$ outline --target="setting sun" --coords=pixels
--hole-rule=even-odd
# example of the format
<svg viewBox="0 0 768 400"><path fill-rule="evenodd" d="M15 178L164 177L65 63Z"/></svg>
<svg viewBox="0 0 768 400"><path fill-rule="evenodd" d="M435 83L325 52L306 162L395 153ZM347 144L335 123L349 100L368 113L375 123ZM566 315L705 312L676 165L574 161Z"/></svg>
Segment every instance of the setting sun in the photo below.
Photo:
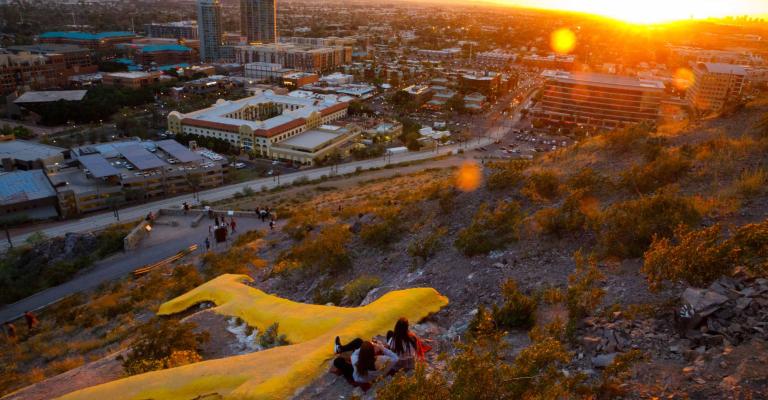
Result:
<svg viewBox="0 0 768 400"><path fill-rule="evenodd" d="M673 1L659 0L647 0L643 1L629 0L620 1L610 0L512 0L504 3L539 8L567 10L601 15L636 24L660 23L693 18L721 17L732 15L758 15L768 13L768 2L759 0L736 0L732 1L712 0L677 0Z"/></svg>

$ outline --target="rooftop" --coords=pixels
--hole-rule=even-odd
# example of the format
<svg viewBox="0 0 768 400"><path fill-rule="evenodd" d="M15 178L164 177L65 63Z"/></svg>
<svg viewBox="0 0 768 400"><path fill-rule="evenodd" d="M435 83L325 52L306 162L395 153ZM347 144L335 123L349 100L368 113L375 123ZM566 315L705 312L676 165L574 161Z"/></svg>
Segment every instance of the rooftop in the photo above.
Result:
<svg viewBox="0 0 768 400"><path fill-rule="evenodd" d="M258 95L232 101L220 100L211 107L185 114L174 112L183 122L188 124L215 127L238 128L242 126L247 126L255 131L263 130L262 134L270 135L269 130L285 125L302 122L314 113L322 114L326 112L333 112L346 106L346 102L342 101L342 97L331 95L316 95L310 92L304 93L293 92L289 95L278 95L271 91L267 90ZM262 121L256 120L238 119L230 116L243 109L269 103L289 105L297 108L291 111L285 111L279 115Z"/></svg>
<svg viewBox="0 0 768 400"><path fill-rule="evenodd" d="M121 31L113 31L94 33L75 31L57 31L53 32L45 32L39 35L39 38L45 39L48 38L60 38L78 40L100 40L109 38L128 37L134 37L137 35L133 32Z"/></svg>
<svg viewBox="0 0 768 400"><path fill-rule="evenodd" d="M11 46L7 48L13 52L18 52L23 51L33 53L57 53L61 54L72 53L78 53L90 50L87 48L72 44L62 44L40 43L41 44Z"/></svg>
<svg viewBox="0 0 768 400"><path fill-rule="evenodd" d="M738 75L746 75L746 71L745 68L739 65L723 63L698 63L697 67L711 73L725 74Z"/></svg>
<svg viewBox="0 0 768 400"><path fill-rule="evenodd" d="M63 153L65 149L61 148L24 140L11 140L13 141L0 142L0 158L9 158L26 161L34 161L40 159L46 159Z"/></svg>
<svg viewBox="0 0 768 400"><path fill-rule="evenodd" d="M547 70L542 73L542 77L556 80L562 82L578 84L630 89L643 89L664 90L665 88L663 81L656 80L642 79L635 77L606 74L582 72L574 72Z"/></svg>
<svg viewBox="0 0 768 400"><path fill-rule="evenodd" d="M0 173L0 204L5 205L56 196L56 192L45 174L42 170L31 170L29 171L17 171Z"/></svg>
<svg viewBox="0 0 768 400"><path fill-rule="evenodd" d="M155 52L164 52L168 51L179 52L191 52L192 50L191 48L178 44L157 44L153 45L148 45L142 46L137 49L138 52L146 53Z"/></svg>
<svg viewBox="0 0 768 400"><path fill-rule="evenodd" d="M311 151L319 147L322 147L329 142L335 139L342 134L337 131L330 132L332 131L312 129L314 130L309 130L303 133L281 142L281 146L289 146L309 150Z"/></svg>
<svg viewBox="0 0 768 400"><path fill-rule="evenodd" d="M53 102L61 100L68 101L81 101L87 93L87 90L68 90L64 91L31 91L25 92L13 102L19 104L26 103L38 103Z"/></svg>

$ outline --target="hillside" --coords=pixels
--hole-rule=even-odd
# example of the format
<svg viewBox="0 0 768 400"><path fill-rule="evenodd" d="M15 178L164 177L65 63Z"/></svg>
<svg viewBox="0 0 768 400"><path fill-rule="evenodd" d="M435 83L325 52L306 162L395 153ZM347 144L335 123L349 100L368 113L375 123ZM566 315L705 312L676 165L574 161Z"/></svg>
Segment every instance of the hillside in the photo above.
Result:
<svg viewBox="0 0 768 400"><path fill-rule="evenodd" d="M459 392L471 398L556 398L560 396L614 398L688 397L693 398L768 397L765 342L768 338L768 164L768 133L759 125L768 112L768 101L756 101L729 116L699 121L687 127L661 127L657 133L639 126L581 140L578 144L531 161L480 162L479 154L464 154L462 167L437 168L371 180L321 182L270 193L256 193L213 206L219 209L273 207L280 222L278 230L252 234L221 254L210 254L172 272L160 270L145 278L118 283L42 314L43 328L12 352L2 351L15 376L6 371L3 390L7 391L72 368L25 376L23 371L74 358L84 374L131 347L138 328L148 323L161 304L225 273L248 274L255 280L249 285L270 294L297 302L353 307L369 304L395 290L432 287L450 302L418 325L415 330L433 342L427 377L420 372L381 383L363 396L385 398L451 398ZM195 308L176 315L212 336L199 355L205 360L234 355L219 348L240 340L222 330L228 319ZM326 374L297 394L297 398L338 398L354 392L342 379ZM45 398L115 379L114 374L63 388L43 381L19 394L17 398ZM683 304L693 305L693 311L680 313ZM88 329L75 335L74 330L87 322ZM268 327L252 323L261 333ZM205 393L217 392L214 384Z"/></svg>

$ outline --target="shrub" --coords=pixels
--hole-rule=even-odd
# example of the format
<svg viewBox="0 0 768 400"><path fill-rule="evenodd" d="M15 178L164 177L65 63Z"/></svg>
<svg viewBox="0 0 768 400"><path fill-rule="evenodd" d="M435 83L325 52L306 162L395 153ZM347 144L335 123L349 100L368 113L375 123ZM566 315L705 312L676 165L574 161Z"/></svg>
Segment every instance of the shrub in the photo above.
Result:
<svg viewBox="0 0 768 400"><path fill-rule="evenodd" d="M53 375L57 375L81 366L84 364L84 359L80 355L75 357L69 357L61 360L57 360L52 362L47 366L47 370Z"/></svg>
<svg viewBox="0 0 768 400"><path fill-rule="evenodd" d="M676 182L687 174L691 167L691 162L679 154L662 153L654 160L643 165L637 165L622 173L621 180L622 185L626 188L641 194L649 193L665 186Z"/></svg>
<svg viewBox="0 0 768 400"><path fill-rule="evenodd" d="M381 279L377 277L365 275L351 281L345 285L342 291L345 302L352 305L359 305L370 291L381 284Z"/></svg>
<svg viewBox="0 0 768 400"><path fill-rule="evenodd" d="M291 250L288 258L297 261L304 267L319 272L326 272L337 273L351 268L352 264L348 251L346 247L351 238L351 234L347 225L341 224L335 224L324 227L321 231L306 238Z"/></svg>
<svg viewBox="0 0 768 400"><path fill-rule="evenodd" d="M372 224L364 225L360 232L360 236L364 243L375 247L384 248L396 242L400 239L403 230L400 216L393 211L381 216L379 221Z"/></svg>
<svg viewBox="0 0 768 400"><path fill-rule="evenodd" d="M131 345L127 354L123 361L123 368L127 374L133 375L159 369L169 368L193 361L199 361L198 348L210 339L207 332L198 333L194 331L196 326L192 323L184 323L174 320L154 317L138 329L138 336Z"/></svg>
<svg viewBox="0 0 768 400"><path fill-rule="evenodd" d="M295 212L287 222L282 230L295 240L301 240L310 232L317 228L322 223L329 220L332 217L326 211L319 211L311 207L307 207Z"/></svg>
<svg viewBox="0 0 768 400"><path fill-rule="evenodd" d="M258 340L260 346L264 349L287 345L289 344L285 334L279 334L279 323L276 322L269 326L264 332L259 335Z"/></svg>
<svg viewBox="0 0 768 400"><path fill-rule="evenodd" d="M511 189L517 186L524 178L523 172L530 164L529 162L521 160L511 160L513 161L499 162L493 162L488 164L488 168L491 170L487 180L487 188L492 191L505 190Z"/></svg>
<svg viewBox="0 0 768 400"><path fill-rule="evenodd" d="M551 171L544 171L531 174L521 192L533 201L552 201L560 195L560 181L557 175Z"/></svg>
<svg viewBox="0 0 768 400"><path fill-rule="evenodd" d="M426 236L415 240L408 245L408 254L414 258L420 259L425 263L435 254L439 246L439 240L447 234L447 229L443 227L440 227L430 233Z"/></svg>
<svg viewBox="0 0 768 400"><path fill-rule="evenodd" d="M344 297L343 291L333 287L335 281L332 279L324 279L317 287L314 291L313 298L313 303L318 304L326 304L331 303L335 305L340 305Z"/></svg>
<svg viewBox="0 0 768 400"><path fill-rule="evenodd" d="M693 286L704 287L724 275L730 275L736 266L744 266L750 273L760 276L768 275L768 220L758 224L747 224L736 229L728 239L723 238L721 225L717 225L692 232L685 226L677 227L673 240L666 238L655 238L649 250L645 253L642 272L646 274L651 289L657 290L664 280L676 281L681 280Z"/></svg>
<svg viewBox="0 0 768 400"><path fill-rule="evenodd" d="M479 399L538 399L583 398L586 393L579 386L582 378L578 375L570 377L562 372L562 365L570 361L571 357L559 341L551 337L545 337L522 350L512 364L504 360L507 345L497 335L481 341L458 345L459 353L447 359L447 371L434 370L430 376L420 370L409 376L401 373L377 390L377 398L386 400L395 399L435 399L456 400Z"/></svg>
<svg viewBox="0 0 768 400"><path fill-rule="evenodd" d="M218 253L210 252L205 254L202 258L203 263L202 272L205 279L208 280L224 274L247 274L250 272L247 266L248 263L254 260L253 251L243 247L233 247L224 253Z"/></svg>
<svg viewBox="0 0 768 400"><path fill-rule="evenodd" d="M655 237L649 249L644 253L644 262L641 271L645 273L650 287L655 290L659 288L663 280L682 280L693 286L704 287L723 275L729 273L733 268L732 250L728 243L723 243L721 239L721 228L718 224L701 230L691 231L685 226L680 226L675 230L674 241L666 237L660 238Z"/></svg>
<svg viewBox="0 0 768 400"><path fill-rule="evenodd" d="M536 301L530 297L525 295L520 292L515 281L509 278L502 286L502 293L504 301L501 307L494 305L492 313L493 319L497 327L503 329L511 329L515 328L530 329L535 324Z"/></svg>
<svg viewBox="0 0 768 400"><path fill-rule="evenodd" d="M606 148L617 154L624 154L642 147L642 146L650 137L650 127L646 125L636 125L620 129L604 134L603 136Z"/></svg>
<svg viewBox="0 0 768 400"><path fill-rule="evenodd" d="M567 184L575 191L581 191L587 194L594 194L609 187L612 184L608 178L591 168L588 167L580 170L577 174L570 176L567 180Z"/></svg>
<svg viewBox="0 0 768 400"><path fill-rule="evenodd" d="M663 191L651 196L614 204L604 212L601 218L599 241L604 255L625 258L642 256L651 243L654 236L660 237L670 237L677 226L683 224L691 226L699 222L701 216L690 199L682 197L671 191Z"/></svg>
<svg viewBox="0 0 768 400"><path fill-rule="evenodd" d="M584 229L596 211L592 209L595 204L596 200L590 197L586 197L583 192L575 192L567 198L561 207L557 208L549 208L543 209L534 214L534 220L544 233L554 235L561 238L568 233L580 231Z"/></svg>
<svg viewBox="0 0 768 400"><path fill-rule="evenodd" d="M755 170L742 172L738 180L735 184L735 192L741 197L747 199L752 198L761 194L765 191L765 187L768 182L768 174L764 169L760 168Z"/></svg>
<svg viewBox="0 0 768 400"><path fill-rule="evenodd" d="M517 240L519 225L522 219L522 213L517 202L502 202L498 203L491 212L486 204L481 205L469 226L460 231L454 245L467 256L486 254L491 251L502 248L509 242Z"/></svg>
<svg viewBox="0 0 768 400"><path fill-rule="evenodd" d="M604 276L597 267L597 262L595 256L590 256L587 260L580 252L576 252L574 259L576 265L574 272L569 275L568 280L569 284L566 293L566 303L569 313L569 320L567 330L569 336L573 334L578 323L585 317L591 314L601 303L606 292L597 285L604 279Z"/></svg>

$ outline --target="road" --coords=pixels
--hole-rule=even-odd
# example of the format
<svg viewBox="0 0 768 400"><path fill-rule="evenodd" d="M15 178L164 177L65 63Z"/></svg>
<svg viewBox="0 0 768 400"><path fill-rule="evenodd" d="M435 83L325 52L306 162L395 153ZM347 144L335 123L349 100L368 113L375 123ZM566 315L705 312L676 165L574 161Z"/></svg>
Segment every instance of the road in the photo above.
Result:
<svg viewBox="0 0 768 400"><path fill-rule="evenodd" d="M503 120L499 127L489 129L489 136L475 138L465 143L457 144L424 151L390 155L374 159L341 164L335 166L318 168L279 176L258 179L202 191L198 193L200 201L214 202L233 197L236 193L248 188L258 191L265 187L270 190L278 185L278 179L280 185L289 185L298 180L317 180L324 176L328 176L349 174L358 171L381 168L391 164L399 164L430 159L445 155L454 154L461 149L469 150L484 146L499 138L508 131ZM35 232L42 232L48 237L60 236L70 232L87 232L101 229L115 223L116 219L112 213L103 213L89 216L40 229L36 231L12 234L12 242L19 243L24 241ZM162 208L172 208L179 207L183 202L196 203L192 193L182 195L119 210L121 220L128 221L143 218L150 212L154 212ZM0 250L7 249L8 243L3 241L0 245Z"/></svg>

